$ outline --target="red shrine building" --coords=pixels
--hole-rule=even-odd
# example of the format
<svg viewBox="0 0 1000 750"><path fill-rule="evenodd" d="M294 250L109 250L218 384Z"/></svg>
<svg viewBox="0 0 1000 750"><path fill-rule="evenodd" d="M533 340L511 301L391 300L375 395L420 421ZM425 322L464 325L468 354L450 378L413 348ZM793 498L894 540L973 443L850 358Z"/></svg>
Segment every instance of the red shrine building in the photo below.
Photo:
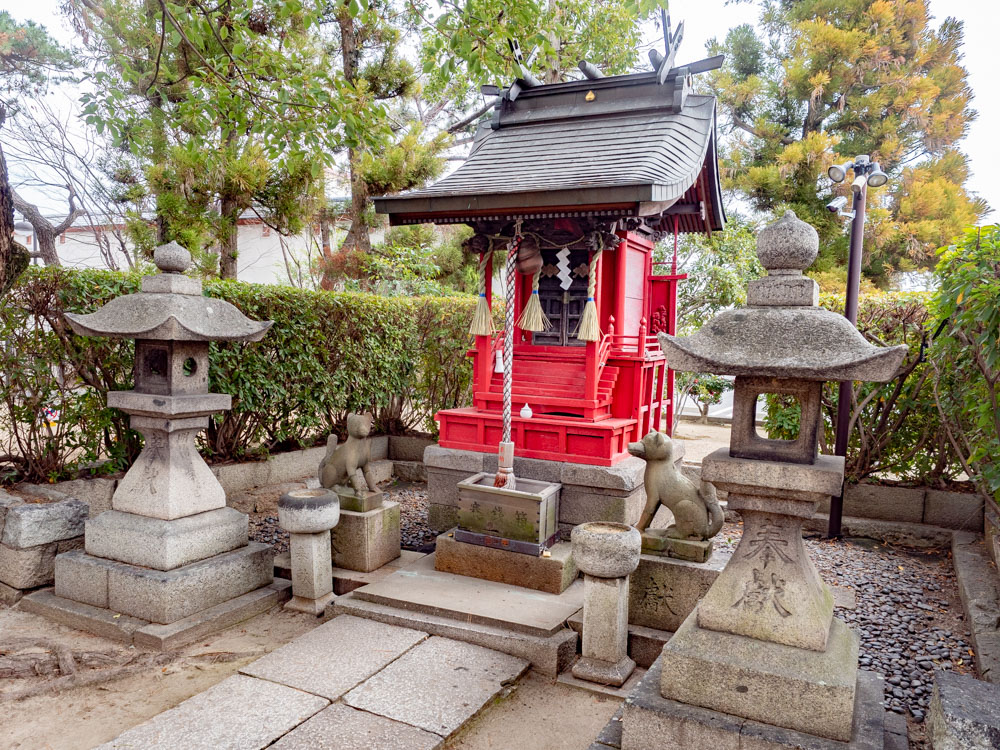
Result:
<svg viewBox="0 0 1000 750"><path fill-rule="evenodd" d="M506 289L494 289L495 277L506 285L505 259L516 254L511 437L517 456L607 466L627 458L627 444L672 421L673 375L654 335L660 331L674 333L677 283L685 278L668 264L654 264L654 243L685 233L713 233L725 227L716 154L716 99L691 92L691 74L718 66L711 59L690 67L532 86L520 79L502 92L491 121L478 130L469 158L456 171L428 188L375 201L377 212L389 214L390 224L465 223L475 231L466 248L479 256L483 300L489 305L498 293L501 308ZM481 329L469 354L475 363L472 404L438 412L441 447L495 453L502 431L503 334ZM596 317L596 333L581 337L581 321L590 302ZM525 324L529 303L537 304L547 321L544 326Z"/></svg>

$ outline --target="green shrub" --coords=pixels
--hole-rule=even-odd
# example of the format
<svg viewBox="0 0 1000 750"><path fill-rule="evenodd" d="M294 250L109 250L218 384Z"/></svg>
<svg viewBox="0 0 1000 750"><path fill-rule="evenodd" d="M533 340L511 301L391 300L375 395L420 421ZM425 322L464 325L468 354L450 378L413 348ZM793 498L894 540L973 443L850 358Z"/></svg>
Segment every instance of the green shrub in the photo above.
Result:
<svg viewBox="0 0 1000 750"><path fill-rule="evenodd" d="M205 295L228 300L251 318L275 321L262 341L255 344L213 343L210 350L209 389L233 395L233 410L212 419L200 446L205 455L216 460L240 459L313 444L334 430L343 433L347 412L370 410L380 432L435 431L434 412L470 401L472 369L465 353L470 344L466 328L474 310L475 297L383 297L369 294L318 292L229 281L212 281L205 284ZM11 478L54 481L89 466L93 471L116 471L128 466L138 453L142 438L128 429L126 415L106 407L104 391L132 387L132 342L77 337L68 330L63 313L93 311L115 296L138 291L140 277L103 270L30 269L13 289L0 313L4 391L0 422L0 464ZM46 407L59 410L62 418L50 426L42 416Z"/></svg>
<svg viewBox="0 0 1000 750"><path fill-rule="evenodd" d="M863 296L859 301L858 330L873 344L879 346L907 345L909 350L896 377L887 383L855 382L852 392L851 427L845 470L846 479L856 481L873 477L892 478L919 484L939 484L960 474L962 470L943 432L933 394L932 369L924 358L931 318L927 305L929 295L925 293L881 293ZM781 396L769 395L764 425L771 438L790 439L797 435L799 424L797 408ZM838 382L824 384L822 404L824 428L820 437L823 452L833 453L838 396ZM843 313L844 295L822 295L820 305L839 314Z"/></svg>
<svg viewBox="0 0 1000 750"><path fill-rule="evenodd" d="M935 372L934 395L944 433L960 464L984 496L1000 501L1000 225L970 229L958 244L941 250L940 259L935 271L938 289L933 299L935 334L930 359Z"/></svg>

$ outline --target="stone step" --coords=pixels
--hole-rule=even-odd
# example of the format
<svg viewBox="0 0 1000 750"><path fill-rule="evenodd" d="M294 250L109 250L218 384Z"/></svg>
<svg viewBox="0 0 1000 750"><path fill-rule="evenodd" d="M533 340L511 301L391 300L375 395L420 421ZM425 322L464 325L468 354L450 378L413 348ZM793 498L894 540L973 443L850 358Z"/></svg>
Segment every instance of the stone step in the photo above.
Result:
<svg viewBox="0 0 1000 750"><path fill-rule="evenodd" d="M353 593L336 598L328 610L337 615L350 615L384 623L419 629L424 632L482 646L528 660L535 671L553 678L568 667L576 656L578 637L577 633L569 629L562 629L551 635L544 636L532 635L502 627L471 622L461 619L417 612L356 599Z"/></svg>
<svg viewBox="0 0 1000 750"><path fill-rule="evenodd" d="M498 626L506 629L539 636L552 635L565 627L566 620L582 607L583 597L582 581L577 581L561 594L552 594L500 583L435 570L435 555L431 554L375 583L355 590L351 595L357 599L415 612L442 616L467 622Z"/></svg>
<svg viewBox="0 0 1000 750"><path fill-rule="evenodd" d="M344 696L343 702L354 708L407 724L447 738L464 725L508 686L513 684L529 667L528 661L470 644L435 636L419 644Z"/></svg>
<svg viewBox="0 0 1000 750"><path fill-rule="evenodd" d="M329 705L326 699L279 684L242 675L234 675L201 693L125 732L95 750L224 750L260 750Z"/></svg>
<svg viewBox="0 0 1000 750"><path fill-rule="evenodd" d="M427 638L427 634L417 630L374 622L350 616L340 616L320 626L240 670L242 674L268 680L311 693L334 701Z"/></svg>

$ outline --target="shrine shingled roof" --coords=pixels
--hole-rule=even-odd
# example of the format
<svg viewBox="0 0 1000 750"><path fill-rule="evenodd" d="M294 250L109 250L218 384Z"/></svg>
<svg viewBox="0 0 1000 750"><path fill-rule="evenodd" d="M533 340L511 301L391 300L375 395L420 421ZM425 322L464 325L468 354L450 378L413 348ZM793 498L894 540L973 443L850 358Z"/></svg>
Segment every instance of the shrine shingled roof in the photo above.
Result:
<svg viewBox="0 0 1000 750"><path fill-rule="evenodd" d="M377 211L390 214L391 223L466 221L492 215L558 216L580 214L654 217L674 213L684 217L681 231L720 230L724 224L715 147L716 111L715 97L690 93L690 76L680 75L659 83L654 72L545 85L517 92L513 101L506 90L489 125L479 128L470 157L453 173L429 187L396 196L375 199Z"/></svg>

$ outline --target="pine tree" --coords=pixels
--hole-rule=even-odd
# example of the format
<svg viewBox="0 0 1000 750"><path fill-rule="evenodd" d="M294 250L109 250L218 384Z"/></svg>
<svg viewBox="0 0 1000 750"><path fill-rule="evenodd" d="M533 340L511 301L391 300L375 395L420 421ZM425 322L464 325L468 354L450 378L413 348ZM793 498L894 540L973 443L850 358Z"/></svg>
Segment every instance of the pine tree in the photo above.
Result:
<svg viewBox="0 0 1000 750"><path fill-rule="evenodd" d="M961 65L962 22L949 17L935 28L930 21L927 0L763 0L759 26L741 25L729 31L723 42L709 42L710 52L727 54L725 66L707 79L718 98L730 134L722 156L726 185L739 191L757 210L772 211L788 206L819 228L824 252L816 267L822 269L845 263L847 245L841 220L822 209L835 192L844 193L846 186L836 188L825 178L828 166L867 153L891 176L887 187L869 191L869 217L865 247L865 272L883 281L891 271L933 267L934 250L986 213L987 206L964 188L969 168L957 146L975 115L965 69Z"/></svg>

